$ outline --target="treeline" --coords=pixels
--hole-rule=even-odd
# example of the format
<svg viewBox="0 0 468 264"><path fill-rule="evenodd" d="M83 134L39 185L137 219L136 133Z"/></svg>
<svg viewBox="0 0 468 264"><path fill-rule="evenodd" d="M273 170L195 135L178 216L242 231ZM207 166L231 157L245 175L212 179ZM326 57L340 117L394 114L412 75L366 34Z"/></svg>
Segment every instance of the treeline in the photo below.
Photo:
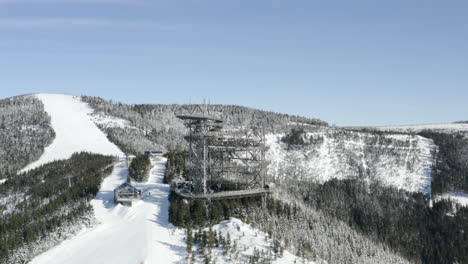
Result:
<svg viewBox="0 0 468 264"><path fill-rule="evenodd" d="M120 118L129 121L129 126L124 127L104 125L100 125L100 128L106 132L111 140L117 145L122 148L132 150L134 154L140 152L150 149L157 149L166 148L163 150L182 151L187 146L184 137L186 130L181 120L176 117L176 114L184 112L190 112L195 105L177 105L173 104L165 105L158 104L150 105L146 104L142 105L128 105L120 103L114 103L98 97L93 97L83 96L82 100L86 102L94 109L96 114L100 114ZM266 133L274 133L287 132L291 124L296 123L324 126L329 125L325 122L314 118L308 118L259 110L235 105L208 105L207 107L209 112L221 112L227 128L236 128L243 127L247 128L253 125L263 124Z"/></svg>
<svg viewBox="0 0 468 264"><path fill-rule="evenodd" d="M116 145L123 151L131 154L136 155L145 151L152 150L159 150L164 151L166 150L165 146L158 143L159 138L154 137L154 130L150 131L146 133L142 130L130 127L110 127L104 128L99 125L97 126L106 133L109 140ZM182 147L179 148L182 149Z"/></svg>
<svg viewBox="0 0 468 264"><path fill-rule="evenodd" d="M43 103L33 96L27 96L21 96L0 100L0 179L9 177L7 175L12 175L33 161L38 159L42 155L44 148L52 142L55 134L50 125L50 118L44 110Z"/></svg>
<svg viewBox="0 0 468 264"><path fill-rule="evenodd" d="M224 220L234 217L248 221L248 214L255 214L255 211L262 210L260 199L254 198L245 198L225 200L214 200L209 202L204 200L194 200L188 201L180 198L173 193L170 196L171 205L170 203L169 220L176 226L185 228L187 231L187 250L189 263L196 263L196 259L201 259L202 263L215 263L213 257L213 250L216 249L225 257L237 263L272 263L275 258L266 252L254 251L253 256L246 257L239 254L240 248L238 248L236 242L231 240L229 236L225 237L215 231L212 230L212 226ZM278 240L273 241L273 251L276 253L283 252L284 248Z"/></svg>
<svg viewBox="0 0 468 264"><path fill-rule="evenodd" d="M323 260L329 263L367 263L371 264L380 263L384 264L395 263L410 263L390 249L365 237L342 222L313 210L302 208L294 203L284 202L271 197L267 198L264 207L259 197L210 201L198 200L186 201L172 193L169 216L172 224L190 230L199 230L203 227L207 228L231 217L237 218L258 228L268 234L268 238L272 239L273 251L277 255L285 250L289 250L296 256L324 264ZM202 241L197 241L197 254L204 260L210 259L205 251L211 249L209 245ZM256 254L246 262L249 263L270 263L271 259L262 254ZM228 252L224 251L223 254L235 255L234 251ZM229 244L224 246L235 248L235 244ZM192 246L188 242L187 247L192 251Z"/></svg>
<svg viewBox="0 0 468 264"><path fill-rule="evenodd" d="M438 147L434 164L432 171L432 176L433 180L431 185L433 194L439 194L451 191L458 191L462 190L468 193L468 139L462 134L449 134L426 131L420 133L421 136L432 139Z"/></svg>
<svg viewBox="0 0 468 264"><path fill-rule="evenodd" d="M283 137L282 136L281 141L285 143L289 146L301 146L310 144L310 142L309 142L305 139L306 133L305 129L300 127L296 127L298 128L292 128L290 132Z"/></svg>
<svg viewBox="0 0 468 264"><path fill-rule="evenodd" d="M212 263L211 255L214 248L222 248L224 255L228 254L232 250L234 250L231 245L231 239L228 237L225 238L221 233L214 231L209 227L208 231L202 229L194 230L193 231L189 226L186 231L187 235L187 251L189 263L195 263L197 255L201 257L204 263Z"/></svg>
<svg viewBox="0 0 468 264"><path fill-rule="evenodd" d="M187 153L182 151L180 152L169 152L164 155L167 159L166 168L164 176L163 181L166 184L170 184L172 180L178 177L181 178L185 178L186 174L186 169L185 162Z"/></svg>
<svg viewBox="0 0 468 264"><path fill-rule="evenodd" d="M227 220L231 217L235 217L240 219L244 219L248 212L258 210L261 206L261 200L257 198L245 198L222 200L215 200L208 202L204 200L198 199L188 201L179 197L179 196L172 192L169 198L170 202L169 217L170 222L179 227L206 227L218 223L223 220Z"/></svg>
<svg viewBox="0 0 468 264"><path fill-rule="evenodd" d="M353 179L343 180L334 179L323 184L299 182L295 185L291 185L288 190L314 209L323 212L327 215L344 222L356 230L400 253L408 259L417 263L468 263L468 234L464 231L468 230L468 207L458 207L455 213L451 210L456 206L450 201L444 200L437 202L431 207L429 203L429 197L425 197L420 193L412 193L387 187L383 187L378 184L369 184L363 181Z"/></svg>
<svg viewBox="0 0 468 264"><path fill-rule="evenodd" d="M222 254L225 262L231 263L266 264L272 264L277 258L282 256L284 249L281 247L279 242L275 241L272 244L272 249L263 250L256 247L256 245L251 245L253 248L253 255L247 255L239 254L239 252L244 252L250 248L245 248L245 245L238 245L238 241L234 238L232 240L228 231L226 235L214 229L210 226L209 228L192 230L189 226L186 230L187 238L186 240L187 244L188 263L198 263L198 259L203 263L217 263L219 260L219 254Z"/></svg>
<svg viewBox="0 0 468 264"><path fill-rule="evenodd" d="M27 247L33 244L45 244L50 233L65 232L59 228L77 222L93 209L89 202L99 190L103 177L112 171L112 167L106 168L113 161L111 157L86 153L74 154L69 160L56 161L22 174L11 176L4 184L0 185L0 191L2 204L6 210L0 214L0 263L24 263L29 260L31 252L25 255L14 255L16 250ZM13 198L20 196L20 199Z"/></svg>
<svg viewBox="0 0 468 264"><path fill-rule="evenodd" d="M317 118L309 118L301 116L296 116L268 111L260 110L237 105L229 105L211 104L206 106L202 105L191 105L185 104L181 105L171 104L169 105L153 104L134 105L135 111L139 113L144 117L154 117L164 113L169 113L168 117L179 123L181 122L176 119L176 114L193 112L193 109L201 109L206 107L207 111L213 113L220 113L227 127L247 127L259 124L264 124L267 133L273 133L281 131L284 131L285 128L289 129L290 123L300 123L306 125L310 125L327 126L327 123Z"/></svg>
<svg viewBox="0 0 468 264"><path fill-rule="evenodd" d="M150 169L151 169L151 162L148 154L138 154L140 155L136 155L136 157L132 159L131 163L129 166L129 177L130 177L140 182L145 180L148 178Z"/></svg>
<svg viewBox="0 0 468 264"><path fill-rule="evenodd" d="M275 250L279 252L285 249L291 249L293 253L301 257L313 260L323 259L332 263L405 263L405 260L384 247L366 238L346 225L330 216L326 216L314 210L308 210L299 207L292 203L286 203L270 198L266 200L266 207L263 207L260 197L236 199L207 201L203 200L184 200L174 193L170 193L170 199L169 218L170 222L177 226L192 230L208 227L223 220L227 220L231 217L235 217L253 225L267 233L273 240ZM173 153L168 155L166 175L174 175L179 173L184 169L183 153ZM252 258L252 263L262 263L260 254ZM202 255L204 260L209 260L209 255L202 252L197 255ZM206 245L202 242L198 245L198 249Z"/></svg>
<svg viewBox="0 0 468 264"><path fill-rule="evenodd" d="M250 208L258 208L260 200L255 198L249 198L225 200L214 200L207 203L207 201L198 199L188 201L180 197L171 191L169 198L170 203L169 214L169 221L176 226L185 227L204 227L210 224L212 225L223 220L227 220L231 217L235 217L242 218L240 210L247 211L252 209ZM176 177L182 177L185 173L185 152L170 152L165 155L167 157L166 170L164 178L164 183L169 183Z"/></svg>

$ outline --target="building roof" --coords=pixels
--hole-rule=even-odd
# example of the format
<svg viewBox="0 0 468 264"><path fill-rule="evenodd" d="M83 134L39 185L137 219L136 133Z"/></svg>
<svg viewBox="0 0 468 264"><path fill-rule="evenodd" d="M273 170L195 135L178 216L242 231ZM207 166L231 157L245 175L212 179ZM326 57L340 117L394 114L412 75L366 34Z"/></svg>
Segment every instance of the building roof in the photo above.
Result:
<svg viewBox="0 0 468 264"><path fill-rule="evenodd" d="M114 189L114 192L116 192L124 188L129 187L135 191L140 191L135 187L130 184L131 183L125 182L124 183Z"/></svg>
<svg viewBox="0 0 468 264"><path fill-rule="evenodd" d="M145 151L145 154L163 154L163 152L161 151Z"/></svg>

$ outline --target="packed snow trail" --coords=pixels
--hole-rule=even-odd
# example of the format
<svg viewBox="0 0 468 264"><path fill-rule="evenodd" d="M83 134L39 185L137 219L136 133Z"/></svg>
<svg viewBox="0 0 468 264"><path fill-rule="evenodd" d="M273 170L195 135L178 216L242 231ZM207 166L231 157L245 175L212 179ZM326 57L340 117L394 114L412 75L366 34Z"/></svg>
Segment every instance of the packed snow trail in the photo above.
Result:
<svg viewBox="0 0 468 264"><path fill-rule="evenodd" d="M114 172L102 182L102 186L92 203L98 223L96 227L83 231L73 238L62 243L32 260L30 264L80 264L84 263L93 264L111 263L116 264L139 264L174 263L183 262L185 255L185 244L183 231L177 230L168 222L169 192L169 186L162 183L166 161L152 162L154 166L150 172L150 176L147 183L135 183L136 187L142 189L144 193L142 200L129 207L113 204L113 189L125 181L128 172L124 159L114 166Z"/></svg>
<svg viewBox="0 0 468 264"><path fill-rule="evenodd" d="M106 155L123 156L123 153L113 144L108 140L106 136L95 124L92 120L90 115L93 111L86 103L81 101L80 97L70 95L58 94L37 94L36 97L44 104L44 110L51 116L51 125L55 133L55 137L51 145L47 146L39 159L25 167L22 171L26 171L56 160L65 159L70 158L73 153L82 152L89 152Z"/></svg>

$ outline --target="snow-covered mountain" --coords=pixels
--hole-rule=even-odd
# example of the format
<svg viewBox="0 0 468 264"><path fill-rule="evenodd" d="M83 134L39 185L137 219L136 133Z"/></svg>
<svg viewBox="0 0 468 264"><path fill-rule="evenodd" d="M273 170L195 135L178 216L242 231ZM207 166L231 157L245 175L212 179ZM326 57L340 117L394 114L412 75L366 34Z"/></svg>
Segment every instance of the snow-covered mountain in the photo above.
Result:
<svg viewBox="0 0 468 264"><path fill-rule="evenodd" d="M431 170L434 152L437 149L432 140L427 139L420 136L395 134L379 134L367 132L350 131L327 127L315 127L312 131L302 135L304 143L298 146L291 146L281 140L286 135L282 134L266 136L269 149L266 156L270 162L268 171L275 181L283 182L293 178L297 180L310 180L322 183L332 179L358 178L376 182L413 192L422 192L430 194L431 182Z"/></svg>
<svg viewBox="0 0 468 264"><path fill-rule="evenodd" d="M268 171L271 180L279 181L293 177L300 180L308 179L320 182L324 182L330 179L357 178L382 182L383 184L415 192L422 192L430 194L431 170L434 152L436 148L431 140L418 136L406 134L385 134L366 131L359 132L342 128L317 125L305 124L308 132L306 138L307 144L301 146L289 147L280 140L291 128L297 127L298 123L285 118L284 126L273 129L266 128L268 151L267 158L270 163ZM148 106L148 112L140 110L139 114L121 104L109 104L104 101L86 98L94 108L93 119L102 130L112 134L119 130L118 136L125 129L130 134L134 135L128 145L136 147L138 141L145 142L152 136L144 136L146 127L151 126L150 119L155 123L165 119L172 127L178 129L173 134L172 141L181 143L185 129L180 121L174 118L179 108L174 108L170 119L166 111ZM227 114L226 120L236 119ZM169 148L174 143L168 143L165 147ZM252 118L249 114L246 119ZM122 138L119 142L126 141Z"/></svg>
<svg viewBox="0 0 468 264"><path fill-rule="evenodd" d="M451 197L466 207L466 193L444 186L450 191L434 196L430 208L426 197L430 197L435 165L440 170L456 168L457 178L450 182L459 186L465 164L463 160L468 150L464 149L438 156L439 146L446 144L444 152L457 142L443 138L438 143L417 133L428 130L452 135L461 132L465 134L459 140L466 138L468 124L457 124L367 128L346 128L332 127L317 119L301 118L242 107L217 105L211 107L224 113L229 129L246 128L262 119L266 121L267 167L267 180L278 184L277 192L266 207L252 209L246 204L231 210L244 221L226 216L233 204L224 203L224 221L210 222L211 227L192 231L201 234L215 232L218 236L218 245L213 248L200 248L201 241L188 253L188 229L174 226L169 222L169 186L162 183L166 162L153 160L148 181L132 183L143 191L143 198L131 208L113 204L113 189L127 179L128 171L124 153L140 153L147 149L180 150L184 148L184 125L173 115L186 106L170 105L134 105L116 104L97 98L55 94L36 94L0 101L4 115L0 127L0 162L0 216L9 216L8 221L1 219L0 226L28 227L29 222L19 225L10 218L14 212L28 214L25 208L40 208L58 203L50 217L35 211L33 216L60 220L44 232L41 238L31 241L30 233L48 224L37 223L29 229L21 229L24 233L8 263L22 263L36 256L30 263L202 263L208 261L215 263L420 263L417 254L448 249L422 249L417 246L431 244L431 241L415 242L432 234L422 227L407 229L406 219L421 227L428 219L443 219L453 235L465 227L456 212L442 213L434 210L446 210L443 199ZM85 194L85 190L73 189L74 194L65 195L55 190L65 190L80 182L69 172L51 177L56 168L76 167L81 165L56 162L72 159L80 151L115 157L112 173L105 175L98 192ZM106 163L85 170L96 174L99 179L112 159L108 157ZM406 234L398 245L384 233ZM331 191L330 195L317 192L321 187ZM303 128L301 133L292 135L291 129ZM6 253L0 240L0 259ZM454 162L449 157L456 154L462 157ZM56 180L42 188L33 188L52 180ZM370 193L360 183L379 192ZM25 132L13 140L12 134ZM284 190L295 190L299 193L285 193ZM399 213L394 217L386 211ZM72 195L82 200L71 200ZM345 182L350 178L357 182ZM331 208L319 208L324 204ZM429 225L431 233L435 225ZM58 214L63 218L52 218Z"/></svg>
<svg viewBox="0 0 468 264"><path fill-rule="evenodd" d="M68 232L66 230L58 231L64 242L57 238L31 250L35 254L59 242L61 242L30 261L35 264L44 263L71 263L123 263L185 263L187 254L185 250L185 232L171 225L168 218L169 202L169 186L162 183L165 167L165 161L154 161L148 181L143 183L133 182L136 187L144 191L142 200L130 208L113 204L113 189L127 180L128 171L124 154L118 147L108 140L105 134L97 126L126 126L128 122L109 117L98 118L90 107L77 96L58 94L38 94L33 96L42 102L45 111L50 117L50 124L55 133L52 143L46 147L39 159L26 166L21 172L27 172L53 161L69 159L74 153L85 152L114 156L119 160L114 165L113 173L105 178L98 193L90 203L94 212L95 224L89 227L82 226L78 233L75 227ZM272 242L259 232L234 218L230 224L224 223L214 227L221 232L228 232L235 241L241 241L242 248L234 250L232 254L241 254L245 257L253 256L256 251L244 251L243 248L261 247L265 253L272 255ZM28 260L30 253L28 248L17 250L16 260L21 261ZM292 260L303 260L286 251L285 256L274 263L288 263ZM256 245L259 240L263 241L261 245ZM232 229L234 223L239 229ZM248 234L240 240L247 230Z"/></svg>
<svg viewBox="0 0 468 264"><path fill-rule="evenodd" d="M417 133L425 130L429 130L438 132L447 133L461 132L465 133L468 132L468 123L443 123L439 124L428 124L412 125L390 126L363 127L355 127L352 129L372 129L380 131L396 132L407 133Z"/></svg>
<svg viewBox="0 0 468 264"><path fill-rule="evenodd" d="M73 153L84 152L96 153L105 155L120 156L125 155L116 146L109 141L104 133L100 131L91 119L90 115L93 111L87 104L81 101L80 97L76 96L60 94L38 94L34 96L43 103L45 111L51 116L51 125L55 133L55 137L52 143L46 147L42 156L36 161L25 167L22 171L30 170L55 160L66 159L70 158Z"/></svg>

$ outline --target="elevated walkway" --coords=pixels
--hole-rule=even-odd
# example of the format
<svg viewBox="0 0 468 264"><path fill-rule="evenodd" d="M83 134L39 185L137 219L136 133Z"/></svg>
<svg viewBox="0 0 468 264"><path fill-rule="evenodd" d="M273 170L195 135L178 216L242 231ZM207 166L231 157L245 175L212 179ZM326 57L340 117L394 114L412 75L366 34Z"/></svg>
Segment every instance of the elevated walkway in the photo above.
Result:
<svg viewBox="0 0 468 264"><path fill-rule="evenodd" d="M184 193L176 189L175 193L180 196L187 199L209 199L213 200L220 199L231 199L260 196L268 194L273 192L273 190L269 188L257 188L259 189L254 189L234 191L228 191L213 193L204 194Z"/></svg>

